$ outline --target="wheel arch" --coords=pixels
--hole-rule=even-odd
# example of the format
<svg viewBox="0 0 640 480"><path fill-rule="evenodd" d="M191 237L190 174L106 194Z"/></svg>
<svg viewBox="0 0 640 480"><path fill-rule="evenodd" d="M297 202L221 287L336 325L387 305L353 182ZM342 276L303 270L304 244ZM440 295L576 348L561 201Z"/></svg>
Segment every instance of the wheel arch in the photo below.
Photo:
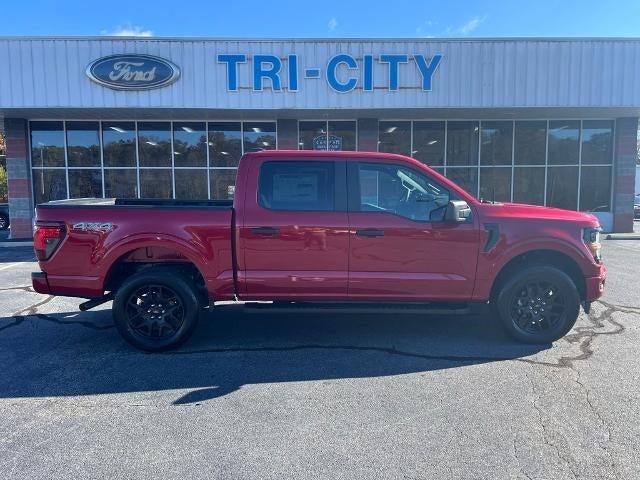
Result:
<svg viewBox="0 0 640 480"><path fill-rule="evenodd" d="M557 250L549 249L537 249L524 252L514 257L504 264L494 279L491 289L490 300L494 300L502 287L513 273L528 266L542 265L546 265L558 268L570 277L577 289L581 300L584 300L586 296L586 286L584 276L578 264L571 256Z"/></svg>

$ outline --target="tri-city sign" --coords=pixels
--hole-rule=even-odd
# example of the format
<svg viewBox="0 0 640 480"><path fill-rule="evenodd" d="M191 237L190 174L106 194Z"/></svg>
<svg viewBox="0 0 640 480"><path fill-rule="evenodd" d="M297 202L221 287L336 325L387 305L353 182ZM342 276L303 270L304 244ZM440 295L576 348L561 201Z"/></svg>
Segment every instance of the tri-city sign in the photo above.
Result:
<svg viewBox="0 0 640 480"><path fill-rule="evenodd" d="M283 58L270 54L217 54L217 62L226 70L226 89L232 92L240 90L240 84L250 83L252 90L258 92L268 89L274 92L297 92L305 80L314 81L325 81L331 89L342 94L358 90L369 92L382 88L392 91L400 90L400 78L410 67L419 74L417 84L408 87L428 92L432 90L434 76L443 57L440 53L429 56L419 54L383 54L379 55L365 54L360 58L343 53L332 56L325 65L302 67L298 55L290 54ZM119 90L140 90L165 87L176 81L180 75L180 69L170 61L162 58L143 54L118 54L96 59L86 67L86 75L95 82L106 87ZM251 67L250 78L241 82L240 75L244 70L240 66L248 63ZM375 79L378 86L381 82L385 87L374 86L374 71L380 76L383 70L385 79Z"/></svg>
<svg viewBox="0 0 640 480"><path fill-rule="evenodd" d="M218 62L226 65L226 85L228 91L238 91L240 82L239 75L241 64L247 63L249 58L252 68L252 90L261 91L267 87L276 92L286 90L292 92L298 91L301 83L299 78L319 80L323 77L331 89L340 93L347 93L359 88L365 92L374 90L374 63L382 64L387 70L386 88L390 91L397 91L400 87L400 76L403 68L411 67L411 63L421 76L421 84L414 87L426 91L431 91L434 76L442 59L441 53L429 57L419 54L383 54L376 56L366 53L360 60L349 54L338 54L330 58L326 65L322 67L317 66L301 68L298 56L293 53L285 57L286 67L279 56L268 54L254 54L251 59L247 54L220 54L216 56Z"/></svg>

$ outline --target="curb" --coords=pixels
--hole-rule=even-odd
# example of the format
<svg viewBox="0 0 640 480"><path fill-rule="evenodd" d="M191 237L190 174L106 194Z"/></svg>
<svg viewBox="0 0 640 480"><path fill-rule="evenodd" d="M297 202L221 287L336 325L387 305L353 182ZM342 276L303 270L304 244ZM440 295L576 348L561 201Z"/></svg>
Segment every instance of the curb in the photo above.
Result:
<svg viewBox="0 0 640 480"><path fill-rule="evenodd" d="M625 235L623 234L619 235L613 234L609 234L604 238L607 240L640 240L640 234L629 234Z"/></svg>
<svg viewBox="0 0 640 480"><path fill-rule="evenodd" d="M3 242L0 242L0 248L24 247L33 247L33 241L7 241Z"/></svg>

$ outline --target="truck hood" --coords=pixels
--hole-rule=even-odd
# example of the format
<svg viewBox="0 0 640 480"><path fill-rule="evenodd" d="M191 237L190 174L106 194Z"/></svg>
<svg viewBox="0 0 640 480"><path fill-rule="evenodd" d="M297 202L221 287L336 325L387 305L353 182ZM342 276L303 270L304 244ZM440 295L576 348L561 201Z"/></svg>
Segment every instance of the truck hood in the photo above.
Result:
<svg viewBox="0 0 640 480"><path fill-rule="evenodd" d="M579 223L584 225L593 226L599 225L599 220L594 215L587 213L550 207L513 203L500 203L492 204L483 202L480 206L483 213L489 216L529 219L554 220L566 221Z"/></svg>

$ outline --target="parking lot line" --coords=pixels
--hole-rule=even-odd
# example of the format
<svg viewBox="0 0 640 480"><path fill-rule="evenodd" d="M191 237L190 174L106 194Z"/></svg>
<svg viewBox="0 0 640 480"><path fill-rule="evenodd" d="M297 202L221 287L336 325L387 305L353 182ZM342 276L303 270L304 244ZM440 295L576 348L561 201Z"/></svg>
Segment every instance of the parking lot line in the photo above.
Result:
<svg viewBox="0 0 640 480"><path fill-rule="evenodd" d="M17 263L10 264L0 267L0 270L5 270L11 268L25 262L15 262Z"/></svg>

